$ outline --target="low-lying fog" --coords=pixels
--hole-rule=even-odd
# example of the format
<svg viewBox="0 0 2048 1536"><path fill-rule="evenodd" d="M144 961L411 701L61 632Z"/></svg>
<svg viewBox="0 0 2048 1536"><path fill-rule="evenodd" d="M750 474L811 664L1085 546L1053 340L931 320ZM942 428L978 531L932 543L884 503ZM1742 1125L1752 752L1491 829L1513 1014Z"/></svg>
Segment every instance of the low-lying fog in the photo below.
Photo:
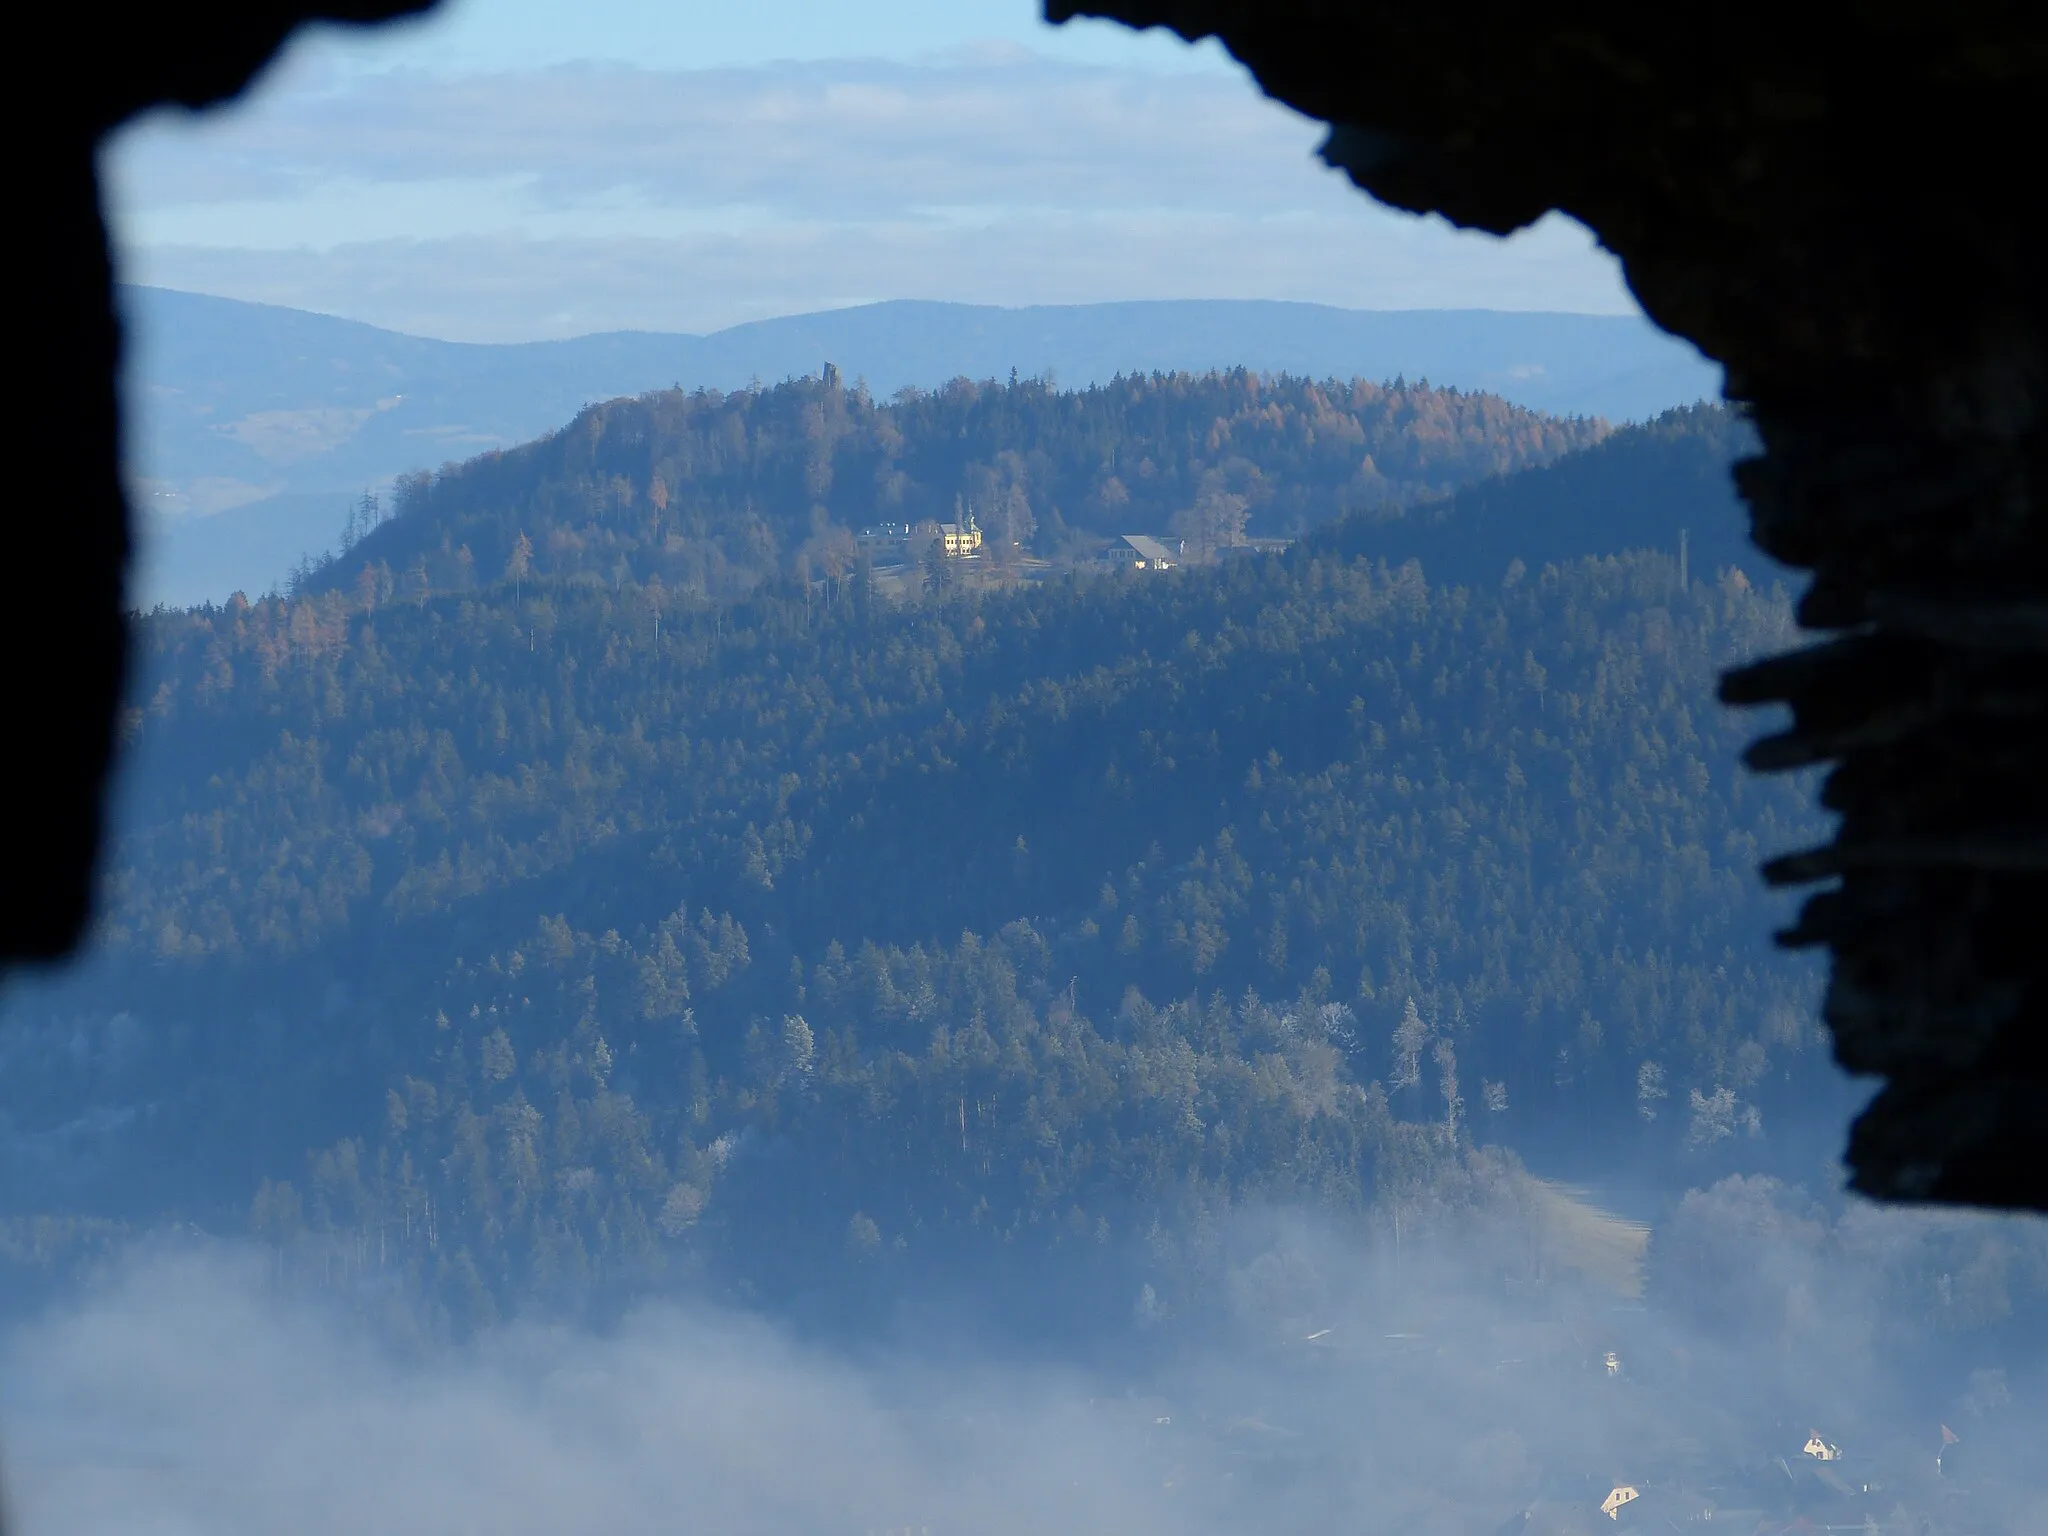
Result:
<svg viewBox="0 0 2048 1536"><path fill-rule="evenodd" d="M1688 1197L1651 1233L1529 1181L1516 1215L1347 1235L1288 1212L1242 1217L1210 1245L1203 1278L1121 1299L1135 1345L1113 1369L1083 1359L1020 1361L990 1316L986 1352L921 1347L909 1328L888 1344L826 1345L701 1299L650 1301L603 1331L518 1322L456 1347L408 1342L355 1298L280 1291L263 1252L227 1242L165 1241L143 1246L66 1303L12 1327L0 1360L9 1504L21 1536L157 1533L956 1532L1527 1532L1686 1528L1712 1510L1746 1533L1801 1517L1842 1530L2048 1531L2040 1307L2048 1289L2048 1223L1821 1203L1763 1179L1731 1179Z"/></svg>

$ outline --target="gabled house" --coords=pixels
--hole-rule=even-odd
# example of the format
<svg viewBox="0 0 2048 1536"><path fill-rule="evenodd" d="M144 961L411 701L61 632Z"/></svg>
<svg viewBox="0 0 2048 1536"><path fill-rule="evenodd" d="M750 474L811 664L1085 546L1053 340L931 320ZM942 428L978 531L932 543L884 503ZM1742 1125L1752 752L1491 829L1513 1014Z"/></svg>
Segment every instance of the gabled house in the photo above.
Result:
<svg viewBox="0 0 2048 1536"><path fill-rule="evenodd" d="M1177 539L1163 539L1146 535L1122 535L1104 554L1103 559L1110 564L1144 570L1166 570L1183 563L1184 541Z"/></svg>

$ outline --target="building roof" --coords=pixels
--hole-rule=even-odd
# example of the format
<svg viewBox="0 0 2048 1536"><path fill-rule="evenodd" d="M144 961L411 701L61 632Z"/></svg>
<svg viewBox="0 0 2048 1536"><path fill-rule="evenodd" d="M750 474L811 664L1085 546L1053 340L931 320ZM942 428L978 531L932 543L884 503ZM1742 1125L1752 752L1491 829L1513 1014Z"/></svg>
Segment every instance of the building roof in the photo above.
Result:
<svg viewBox="0 0 2048 1536"><path fill-rule="evenodd" d="M1149 564L1170 565L1179 561L1182 556L1178 541L1171 545L1155 537L1143 535L1122 535L1122 542Z"/></svg>

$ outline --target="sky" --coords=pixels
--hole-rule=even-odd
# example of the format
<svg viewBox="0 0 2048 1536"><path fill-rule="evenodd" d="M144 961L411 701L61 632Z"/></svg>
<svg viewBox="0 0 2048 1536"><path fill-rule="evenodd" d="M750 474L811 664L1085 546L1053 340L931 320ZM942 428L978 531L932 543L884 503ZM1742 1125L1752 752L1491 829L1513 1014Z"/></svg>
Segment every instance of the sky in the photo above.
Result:
<svg viewBox="0 0 2048 1536"><path fill-rule="evenodd" d="M1314 158L1322 127L1266 100L1222 49L1093 21L1047 27L1033 0L892 0L861 8L803 0L454 0L427 20L368 30L324 28L303 32L240 102L203 114L163 112L129 126L103 152L117 251L126 280L299 307L452 340L514 341L627 329L703 332L746 321L902 297L1016 305L1149 298L1293 298L1360 308L1480 308L1632 313L1616 264L1582 228L1556 215L1506 242L1378 207Z"/></svg>

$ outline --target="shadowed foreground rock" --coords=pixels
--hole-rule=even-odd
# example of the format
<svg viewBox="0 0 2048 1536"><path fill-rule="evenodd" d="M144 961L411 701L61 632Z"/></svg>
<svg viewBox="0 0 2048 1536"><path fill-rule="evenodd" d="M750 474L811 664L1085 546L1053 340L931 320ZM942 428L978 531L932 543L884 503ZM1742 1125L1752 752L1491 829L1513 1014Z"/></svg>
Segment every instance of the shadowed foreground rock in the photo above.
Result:
<svg viewBox="0 0 2048 1536"><path fill-rule="evenodd" d="M1751 764L1765 770L1833 763L1823 800L1842 815L1835 842L1767 865L1774 883L1829 882L1782 940L1834 952L1825 1012L1844 1066L1888 1080L1853 1132L1849 1156L1857 1187L1879 1196L2048 1209L2048 567L2041 172L2048 79L2048 12L2024 4L1923 3L1846 7L1474 3L1451 7L1299 0L1051 0L1054 18L1086 13L1220 38L1273 96L1332 125L1324 157L1386 203L1504 234L1556 208L1583 220L1619 257L1647 313L1727 366L1730 396L1750 406L1766 452L1738 472L1761 547L1814 573L1800 620L1831 639L1729 675L1722 695L1735 704L1790 704L1791 728L1754 746Z"/></svg>
<svg viewBox="0 0 2048 1536"><path fill-rule="evenodd" d="M202 0L199 4L50 6L32 15L32 68L54 78L12 92L8 123L22 233L17 268L21 296L11 361L22 386L13 399L16 473L9 531L12 588L0 609L0 652L8 666L12 806L0 834L0 961L57 959L74 947L90 914L104 790L116 734L127 639L123 615L130 533L120 473L117 390L120 345L95 160L100 138L129 117L161 104L201 107L238 93L296 25L310 19L369 22L425 10L433 0Z"/></svg>
<svg viewBox="0 0 2048 1536"><path fill-rule="evenodd" d="M1084 11L1223 39L1275 96L1333 125L1325 156L1386 202L1504 234L1557 207L1585 221L1618 253L1647 312L1727 365L1731 395L1751 405L1767 451L1741 475L1763 547L1815 573L1801 617L1835 638L1729 678L1732 702L1791 704L1793 728L1754 749L1758 767L1835 762L1826 797L1843 815L1835 843L1770 866L1774 880L1838 882L1810 902L1789 941L1830 945L1836 962L1826 1009L1845 1065L1889 1080L1852 1137L1857 1183L1876 1195L2048 1208L2048 1049L2040 1026L2048 953L2037 912L2048 911L2048 559L2037 501L2044 478L2040 177L2048 24L2034 5L1914 0L1838 12L1749 4L1674 11L1634 3L1466 4L1050 0L1055 19ZM31 238L15 518L17 585L0 633L15 683L15 807L0 854L0 959L60 956L75 943L87 915L125 646L121 609L128 536L117 461L115 326L93 156L105 131L154 103L200 105L236 92L300 19L372 20L426 8L425 0L219 0L198 6L53 10L40 40L56 88L15 94Z"/></svg>

